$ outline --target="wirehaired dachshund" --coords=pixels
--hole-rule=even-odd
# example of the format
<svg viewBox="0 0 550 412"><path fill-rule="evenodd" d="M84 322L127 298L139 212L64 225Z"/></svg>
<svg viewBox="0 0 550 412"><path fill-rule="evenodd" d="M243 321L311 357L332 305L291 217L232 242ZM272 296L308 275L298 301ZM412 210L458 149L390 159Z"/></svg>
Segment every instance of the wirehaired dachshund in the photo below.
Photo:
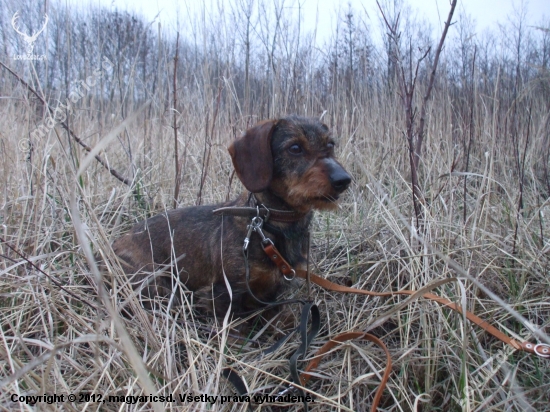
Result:
<svg viewBox="0 0 550 412"><path fill-rule="evenodd" d="M247 191L231 202L214 205L186 207L162 213L135 225L129 232L113 242L113 249L134 288L139 289L143 300L173 297L177 301L181 301L178 288L182 287L194 292L194 301L223 317L229 308L237 317L255 311L276 300L287 280L262 249L260 235L250 232L251 219L261 216L263 223L262 230L292 267L304 269L307 260L309 228L314 210L332 210L336 208L339 197L349 186L352 178L335 158L334 152L335 142L328 127L319 120L294 115L278 119L262 121L249 129L228 147L236 173ZM243 253L243 243L246 237L248 242L246 263ZM249 281L245 277L246 265L249 269Z"/></svg>

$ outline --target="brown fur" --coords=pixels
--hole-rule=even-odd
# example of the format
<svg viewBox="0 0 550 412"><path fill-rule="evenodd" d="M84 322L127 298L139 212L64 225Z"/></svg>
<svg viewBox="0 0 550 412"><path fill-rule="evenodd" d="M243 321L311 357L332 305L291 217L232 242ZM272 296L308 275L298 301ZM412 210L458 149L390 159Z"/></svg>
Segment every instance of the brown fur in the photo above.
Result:
<svg viewBox="0 0 550 412"><path fill-rule="evenodd" d="M230 307L238 316L262 307L248 292L245 281L245 265L242 248L250 218L227 215L219 216L212 214L214 209L225 206L256 206L255 200L271 209L298 211L304 215L299 220L289 223L270 220L271 230L264 228L265 233L291 265L302 269L306 263L308 230L313 209L334 209L339 195L347 188L352 178L334 158L333 141L328 127L317 120L295 116L261 122L247 131L244 136L233 142L229 149L237 175L254 197L244 193L232 202L215 205L190 207L172 210L158 215L140 223L114 242L113 249L134 286L142 291L144 297L168 297L177 290L178 284L194 292L195 298L221 315ZM282 275L261 248L259 234L252 234L249 248L250 286L255 296L263 301L274 302L285 281ZM231 300L224 280L224 272L232 290Z"/></svg>

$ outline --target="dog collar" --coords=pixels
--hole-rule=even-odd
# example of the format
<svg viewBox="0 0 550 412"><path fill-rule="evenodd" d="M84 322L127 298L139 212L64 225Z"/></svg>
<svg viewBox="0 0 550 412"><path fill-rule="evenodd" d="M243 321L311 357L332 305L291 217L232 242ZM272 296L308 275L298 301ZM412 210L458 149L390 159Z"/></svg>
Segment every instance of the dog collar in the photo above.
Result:
<svg viewBox="0 0 550 412"><path fill-rule="evenodd" d="M251 218L257 216L261 217L265 222L270 221L289 223L296 222L304 218L308 214L294 211L279 210L275 209L270 209L262 205L257 207L223 207L213 210L214 215L227 215Z"/></svg>

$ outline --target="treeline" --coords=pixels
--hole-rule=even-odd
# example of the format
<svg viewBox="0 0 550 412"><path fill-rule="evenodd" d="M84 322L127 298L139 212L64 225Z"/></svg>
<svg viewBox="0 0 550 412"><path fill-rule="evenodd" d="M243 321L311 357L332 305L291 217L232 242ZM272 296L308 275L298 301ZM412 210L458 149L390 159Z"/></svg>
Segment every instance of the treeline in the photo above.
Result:
<svg viewBox="0 0 550 412"><path fill-rule="evenodd" d="M63 100L107 58L113 63L112 75L103 77L87 96L108 113L115 111L124 117L146 100L152 100L159 112L168 113L173 106L172 89L177 84L178 112L214 105L231 119L252 116L263 118L284 113L319 114L326 110L331 119L348 119L351 131L358 113L402 104L397 78L416 76L419 89L425 86L440 33L416 18L402 0L382 0L380 15L369 18L363 10L344 9L331 36L319 46L315 32L307 32L301 25L299 2L272 1L231 0L216 8L198 11L196 15L180 14L179 39L175 30L128 12L94 7L69 8L61 2L46 2L39 5L31 1L0 0L0 47L3 61L43 93L52 106ZM550 104L550 20L528 22L525 8L520 10L495 30L479 33L471 17L460 13L455 15L444 49L436 80L434 101L450 100L455 127L452 137L457 145L476 144L476 132L487 118L501 118L496 138L513 143L505 146L520 162L521 136L525 136L528 127L548 128ZM35 54L46 54L47 60L36 62L32 70L26 61L13 59L14 55L25 54L26 42L12 27L13 14L19 11L19 28L30 34L40 29L46 13L49 19L46 30L35 40ZM3 69L0 81L4 95L21 88L17 81ZM392 38L388 26L398 35ZM547 141L542 147L549 154ZM382 32L381 39L373 35Z"/></svg>
<svg viewBox="0 0 550 412"><path fill-rule="evenodd" d="M312 32L307 32L300 26L298 4L289 5L281 1L234 0L227 2L224 9L213 9L205 16L181 16L178 62L178 82L182 88L199 91L223 81L229 82L239 99L240 105L268 111L274 93L280 93L288 111L302 111L305 97L314 93L318 108L328 108L331 99L344 95L350 99L350 105L365 103L371 93L390 91L396 74L395 50L385 34L381 39L372 39L373 25L380 26L386 35L387 29L377 20L369 19L362 10L345 9L338 20L333 35L319 48ZM25 63L15 63L11 57L25 52L25 43L12 27L11 20L16 11L19 15L19 26L29 34L40 28L47 13L49 20L46 31L36 39L35 54L46 54L47 62L35 65L37 81L49 92L67 93L75 80L87 76L104 55L116 64L116 78L103 85L111 101L115 95L125 103L137 103L170 87L177 33L132 13L95 7L81 8L68 8L61 2L48 3L47 9L30 1L0 0L0 46L4 61L25 70ZM496 31L479 34L470 16L457 14L447 43L439 81L449 83L457 96L467 92L473 81L479 93L492 94L499 82L500 98L513 99L534 82L543 83L539 91L548 97L547 80L550 61L550 21L527 22L526 10L521 9ZM413 19L407 6L400 0L386 0L382 5L386 17L400 34L400 54L413 60L435 45L437 33L424 22ZM433 57L430 51L422 68L421 79Z"/></svg>

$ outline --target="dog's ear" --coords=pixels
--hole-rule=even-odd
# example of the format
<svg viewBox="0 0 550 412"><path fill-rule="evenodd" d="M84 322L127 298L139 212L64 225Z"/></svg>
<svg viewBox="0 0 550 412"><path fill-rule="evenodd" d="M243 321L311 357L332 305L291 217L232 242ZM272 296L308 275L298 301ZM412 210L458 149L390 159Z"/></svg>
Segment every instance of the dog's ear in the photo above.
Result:
<svg viewBox="0 0 550 412"><path fill-rule="evenodd" d="M272 180L273 162L271 147L271 137L277 121L275 120L267 120L259 123L248 129L242 137L234 141L228 148L234 167L239 178L248 191L254 193L261 192L268 188Z"/></svg>

